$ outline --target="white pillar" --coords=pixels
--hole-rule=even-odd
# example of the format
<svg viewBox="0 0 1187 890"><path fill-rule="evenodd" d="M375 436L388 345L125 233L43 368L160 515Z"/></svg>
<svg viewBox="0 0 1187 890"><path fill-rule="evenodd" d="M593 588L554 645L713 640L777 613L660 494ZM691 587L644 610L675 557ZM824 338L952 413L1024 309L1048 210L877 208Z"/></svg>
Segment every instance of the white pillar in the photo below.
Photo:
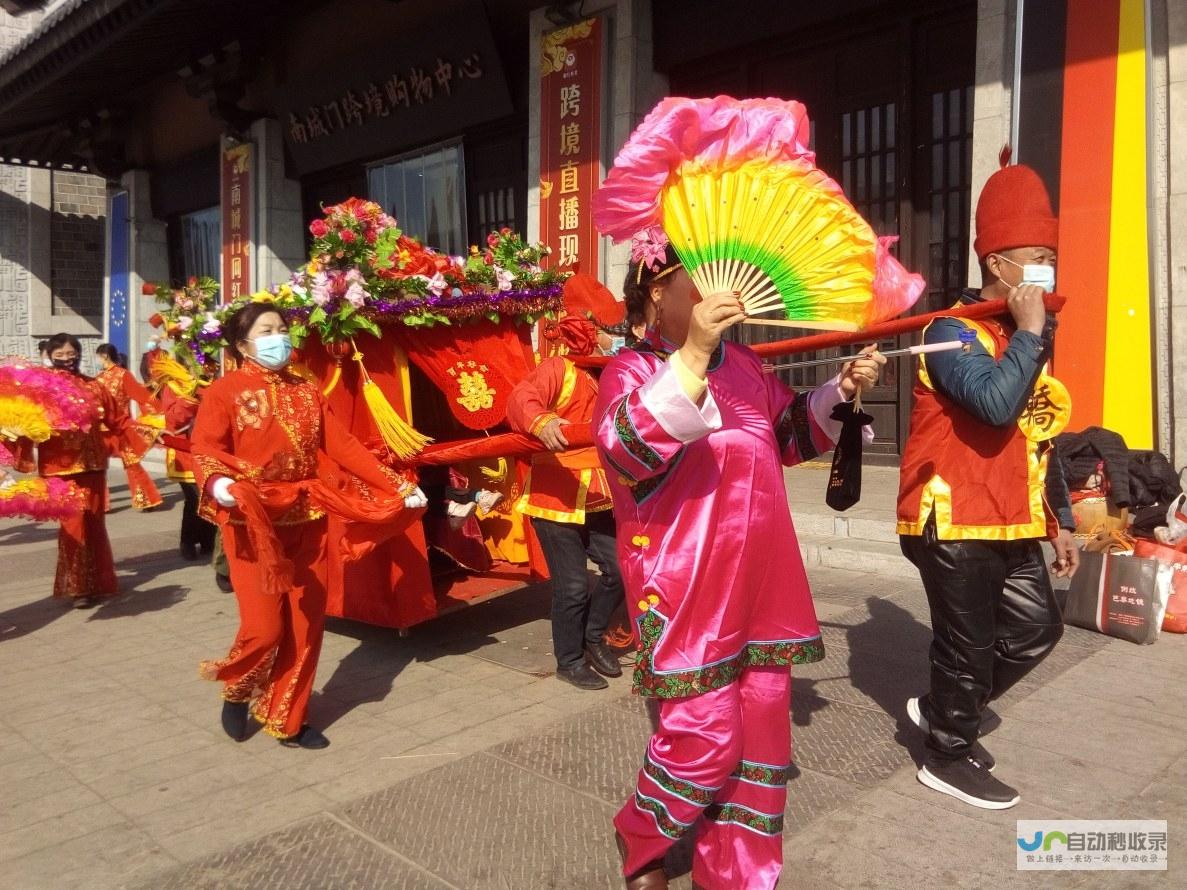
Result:
<svg viewBox="0 0 1187 890"><path fill-rule="evenodd" d="M1187 5L1179 0L1162 0L1163 13L1154 20L1166 22L1166 128L1154 130L1149 137L1158 140L1158 148L1165 151L1168 198L1165 222L1167 229L1165 262L1168 274L1169 354L1178 359L1158 366L1166 376L1160 380L1167 392L1167 449L1176 469L1187 463L1187 378L1183 356L1187 354Z"/></svg>
<svg viewBox="0 0 1187 890"><path fill-rule="evenodd" d="M260 119L251 125L250 136L256 148L253 188L255 215L253 284L255 289L266 289L287 279L306 259L304 241L304 225L300 183L285 176L283 133L279 123L271 119Z"/></svg>
<svg viewBox="0 0 1187 890"><path fill-rule="evenodd" d="M129 293L128 297L129 367L137 374L139 362L146 345L156 332L147 321L157 310L155 298L141 293L144 282L164 282L169 280L168 250L165 223L153 217L150 199L151 176L147 170L133 170L123 174L120 185L129 192Z"/></svg>

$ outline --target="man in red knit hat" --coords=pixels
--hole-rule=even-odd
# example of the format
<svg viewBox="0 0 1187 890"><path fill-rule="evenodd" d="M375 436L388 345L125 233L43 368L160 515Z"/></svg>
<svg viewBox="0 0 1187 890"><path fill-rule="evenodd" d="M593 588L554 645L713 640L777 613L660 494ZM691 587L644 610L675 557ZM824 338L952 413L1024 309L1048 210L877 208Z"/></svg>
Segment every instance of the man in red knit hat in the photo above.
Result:
<svg viewBox="0 0 1187 890"><path fill-rule="evenodd" d="M962 294L961 305L1005 298L1010 317L976 322L950 317L933 321L924 334L925 344L962 340L965 349L921 356L910 433L902 461L898 507L898 529L903 553L918 567L929 601L933 632L930 692L907 702L908 717L928 734L926 758L917 776L922 784L983 809L1006 809L1020 802L1018 791L993 776L994 760L977 739L997 719L985 707L1028 674L1057 644L1064 628L1040 545L1050 539L1056 552L1055 575L1070 578L1079 564L1068 495L1053 452L1053 439L1066 425L1072 409L1066 388L1047 373L1056 322L1045 311L1044 296L1054 290L1058 224L1042 181L1029 166L1004 166L1009 154L1003 153L1003 166L986 183L977 205L975 248L982 270L982 288Z"/></svg>
<svg viewBox="0 0 1187 890"><path fill-rule="evenodd" d="M516 508L529 516L545 556L552 583L552 635L558 678L582 689L604 689L608 684L604 677L622 676L617 655L603 641L611 616L625 595L618 566L612 505L604 471L595 447L569 449L563 426L591 420L598 385L591 375L578 367L566 356L613 352L623 341L624 306L592 276L577 273L567 280L564 289L565 317L543 327L540 352L549 356L510 393L506 417L513 430L537 437L550 451L534 456L527 485ZM597 584L590 591L586 560L592 559L601 573Z"/></svg>

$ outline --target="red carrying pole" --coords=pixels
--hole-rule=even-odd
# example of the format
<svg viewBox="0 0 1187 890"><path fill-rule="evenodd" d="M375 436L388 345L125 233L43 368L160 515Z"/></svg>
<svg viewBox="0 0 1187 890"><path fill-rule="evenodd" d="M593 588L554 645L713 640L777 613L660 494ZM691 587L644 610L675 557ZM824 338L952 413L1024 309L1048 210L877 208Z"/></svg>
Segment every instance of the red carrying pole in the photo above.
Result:
<svg viewBox="0 0 1187 890"><path fill-rule="evenodd" d="M859 332L827 332L751 346L752 350L761 357L767 358L873 342L891 337L920 331L937 318L952 317L974 320L1006 315L1009 311L1005 300L994 300L955 307L935 312L899 318L871 326ZM588 356L584 357L572 357L575 363L583 367L603 367L610 361L608 356ZM1044 299L1048 311L1058 313L1063 307L1067 298L1051 294Z"/></svg>
<svg viewBox="0 0 1187 890"><path fill-rule="evenodd" d="M933 320L944 317L966 318L972 320L989 318L1007 314L1009 310L1004 300L983 302L920 315L901 318L874 325L860 332L829 332L752 346L756 353L765 358L871 342L922 330ZM517 433L508 433L481 438L427 445L420 454L406 462L407 466L430 465L447 465L471 459L526 456L548 450L541 442L533 437ZM588 447L594 443L589 422L564 425L564 434L572 448ZM602 367L610 360L605 356L571 357L576 364L587 367ZM1063 307L1067 298L1051 294L1044 299L1048 311L1058 313Z"/></svg>

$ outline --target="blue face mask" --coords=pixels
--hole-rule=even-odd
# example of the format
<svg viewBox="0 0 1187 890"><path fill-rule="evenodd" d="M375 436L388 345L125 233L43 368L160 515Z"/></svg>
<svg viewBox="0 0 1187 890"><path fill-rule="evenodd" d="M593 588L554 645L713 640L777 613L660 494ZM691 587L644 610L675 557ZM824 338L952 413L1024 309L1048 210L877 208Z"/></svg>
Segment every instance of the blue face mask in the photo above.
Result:
<svg viewBox="0 0 1187 890"><path fill-rule="evenodd" d="M288 333L279 333L259 337L251 341L254 345L254 360L267 369L278 371L285 367L290 361L292 350L292 344Z"/></svg>
<svg viewBox="0 0 1187 890"><path fill-rule="evenodd" d="M612 336L610 346L606 351L606 354L611 355L616 355L621 350L625 348L626 342L624 336Z"/></svg>
<svg viewBox="0 0 1187 890"><path fill-rule="evenodd" d="M1003 256L998 255L1000 259L1020 268L1022 272L1022 278L1017 286L1028 285L1034 285L1040 287L1046 293L1053 293L1055 286L1055 269L1053 265L1037 264L1019 264Z"/></svg>

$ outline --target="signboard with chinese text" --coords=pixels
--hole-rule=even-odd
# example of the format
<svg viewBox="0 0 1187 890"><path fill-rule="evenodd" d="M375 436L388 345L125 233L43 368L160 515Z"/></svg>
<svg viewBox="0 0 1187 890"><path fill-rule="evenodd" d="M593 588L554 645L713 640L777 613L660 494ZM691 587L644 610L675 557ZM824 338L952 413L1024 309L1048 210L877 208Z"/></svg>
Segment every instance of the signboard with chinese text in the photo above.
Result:
<svg viewBox="0 0 1187 890"><path fill-rule="evenodd" d="M592 222L592 197L601 180L601 20L594 18L545 34L542 42L540 96L540 240L552 248L551 265L555 268L599 275L599 236Z"/></svg>
<svg viewBox="0 0 1187 890"><path fill-rule="evenodd" d="M249 143L224 146L221 156L221 282L220 301L229 303L252 292L251 266L252 230L252 172L253 146Z"/></svg>
<svg viewBox="0 0 1187 890"><path fill-rule="evenodd" d="M349 65L329 66L317 79L284 86L274 95L273 104L282 127L295 176L353 161L370 160L441 140L472 126L508 115L514 110L494 40L482 5L474 0L446 1L431 25L401 33L386 41L381 49L350 54Z"/></svg>

